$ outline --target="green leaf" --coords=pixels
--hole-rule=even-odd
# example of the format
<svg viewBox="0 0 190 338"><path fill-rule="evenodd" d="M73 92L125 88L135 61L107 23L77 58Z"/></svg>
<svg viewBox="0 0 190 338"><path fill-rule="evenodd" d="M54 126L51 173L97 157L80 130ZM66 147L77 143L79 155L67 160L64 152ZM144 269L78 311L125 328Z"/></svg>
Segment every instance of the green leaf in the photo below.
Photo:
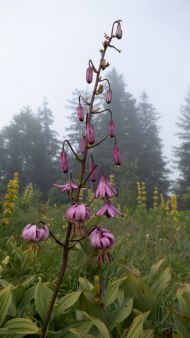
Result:
<svg viewBox="0 0 190 338"><path fill-rule="evenodd" d="M4 336L10 334L10 333L7 329L3 328L0 328L0 336L3 335L1 336L6 337Z"/></svg>
<svg viewBox="0 0 190 338"><path fill-rule="evenodd" d="M24 296L17 309L17 316L20 316L21 317L31 305L31 302L34 298L35 287L36 286L32 287L26 291Z"/></svg>
<svg viewBox="0 0 190 338"><path fill-rule="evenodd" d="M79 291L71 293L70 293L65 296L60 300L59 305L58 305L56 310L55 311L55 316L59 316L60 315L69 308L75 304L78 300L82 292L83 291Z"/></svg>
<svg viewBox="0 0 190 338"><path fill-rule="evenodd" d="M120 285L120 281L118 281L118 282L111 285L107 288L105 295L103 299L103 302L105 306L106 307L113 303L116 299L118 295Z"/></svg>
<svg viewBox="0 0 190 338"><path fill-rule="evenodd" d="M23 282L22 283L22 284L25 288L32 284L34 281L35 279L36 281L36 275L32 275L30 276Z"/></svg>
<svg viewBox="0 0 190 338"><path fill-rule="evenodd" d="M87 278L84 278L80 277L79 280L79 282L81 290L88 290L90 291L94 289L94 285L90 282L89 282Z"/></svg>
<svg viewBox="0 0 190 338"><path fill-rule="evenodd" d="M12 290L11 286L7 286L7 287L0 291L0 326L2 325L4 321L8 311L9 307L11 303L12 297Z"/></svg>
<svg viewBox="0 0 190 338"><path fill-rule="evenodd" d="M50 338L56 336L60 337L60 338L64 337L65 338L73 338L73 334L69 331L73 329L79 330L84 333L88 333L88 332L91 328L94 325L88 320L83 320L79 321L75 321L77 322L71 324L71 325L66 326L65 323L63 323L64 329L57 331L48 330L48 334L47 337Z"/></svg>
<svg viewBox="0 0 190 338"><path fill-rule="evenodd" d="M184 284L179 287L178 288L176 294L178 301L178 305L179 311L181 315L189 316L190 318L190 285L188 284Z"/></svg>
<svg viewBox="0 0 190 338"><path fill-rule="evenodd" d="M148 316L150 312L149 310L148 312L144 313L141 314L134 318L134 319L129 329L122 337L122 338L126 337L127 338L142 338L143 336L143 326L144 322Z"/></svg>
<svg viewBox="0 0 190 338"><path fill-rule="evenodd" d="M70 329L69 331L77 337L82 338L94 338L94 336L90 334L83 332L79 329Z"/></svg>
<svg viewBox="0 0 190 338"><path fill-rule="evenodd" d="M109 326L111 330L119 323L120 323L126 319L131 313L133 305L133 300L132 298L129 298L125 299L122 305L118 307L120 308L112 314L109 323L110 321L110 325Z"/></svg>
<svg viewBox="0 0 190 338"><path fill-rule="evenodd" d="M174 318L175 328L177 332L181 335L186 338L190 338L190 317L187 317L180 314L176 312L174 312Z"/></svg>
<svg viewBox="0 0 190 338"><path fill-rule="evenodd" d="M8 286L12 286L12 284L7 281L3 279L0 279L0 285L4 288Z"/></svg>
<svg viewBox="0 0 190 338"><path fill-rule="evenodd" d="M41 278L35 289L34 296L35 303L36 309L42 319L44 320L47 314L48 307L50 302L52 292L51 291L43 282L42 284ZM52 320L54 315L52 311L52 313L51 318Z"/></svg>
<svg viewBox="0 0 190 338"><path fill-rule="evenodd" d="M103 322L101 320L91 316L87 313L83 311L80 312L82 313L84 317L88 318L92 323L98 330L102 336L102 338L110 338L110 336L107 328Z"/></svg>
<svg viewBox="0 0 190 338"><path fill-rule="evenodd" d="M168 268L165 268L163 272L162 272L154 283L151 288L155 295L157 296L167 287L169 282L171 279L171 273L170 268L166 267Z"/></svg>
<svg viewBox="0 0 190 338"><path fill-rule="evenodd" d="M36 322L35 324L32 320L25 318L15 318L8 321L4 324L4 328L8 329L11 333L23 335L38 334L40 334L40 330L38 326L37 328Z"/></svg>
<svg viewBox="0 0 190 338"><path fill-rule="evenodd" d="M125 297L129 297L133 298L134 307L142 312L147 312L145 311L153 310L155 307L156 301L153 293L150 287L148 287L140 276L136 276L135 274L131 273L130 273L124 284L124 289Z"/></svg>
<svg viewBox="0 0 190 338"><path fill-rule="evenodd" d="M23 285L19 284L17 286L12 289L12 293L14 301L15 301L15 302L17 308L22 301L25 294L25 289Z"/></svg>
<svg viewBox="0 0 190 338"><path fill-rule="evenodd" d="M145 330L143 334L143 338L153 338L154 336L154 330L150 329L146 329L148 330Z"/></svg>
<svg viewBox="0 0 190 338"><path fill-rule="evenodd" d="M153 279L159 270L162 264L164 263L165 259L166 258L164 258L160 260L156 263L152 265L150 273L150 279Z"/></svg>

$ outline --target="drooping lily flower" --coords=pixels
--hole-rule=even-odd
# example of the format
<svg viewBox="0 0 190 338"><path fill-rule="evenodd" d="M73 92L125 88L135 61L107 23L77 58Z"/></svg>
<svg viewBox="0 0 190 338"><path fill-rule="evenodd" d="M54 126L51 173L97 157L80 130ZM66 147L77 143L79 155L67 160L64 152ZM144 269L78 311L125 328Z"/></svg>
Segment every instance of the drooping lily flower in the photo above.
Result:
<svg viewBox="0 0 190 338"><path fill-rule="evenodd" d="M24 228L22 232L22 238L27 241L38 242L38 241L42 241L47 239L49 235L49 230L47 225L45 223L42 228L38 228L37 225L29 224L27 224Z"/></svg>
<svg viewBox="0 0 190 338"><path fill-rule="evenodd" d="M117 192L116 190L111 184L106 176L101 176L95 193L95 197L98 198L103 198L107 197L108 198L112 198L114 195L117 196Z"/></svg>
<svg viewBox="0 0 190 338"><path fill-rule="evenodd" d="M98 210L99 211L95 214L98 216L105 216L109 218L114 218L122 214L121 213L109 200L108 200L102 208Z"/></svg>
<svg viewBox="0 0 190 338"><path fill-rule="evenodd" d="M67 218L69 221L78 222L83 222L87 221L90 217L91 216L91 212L90 208L87 207L83 204L78 204L76 203L67 209L66 214Z"/></svg>
<svg viewBox="0 0 190 338"><path fill-rule="evenodd" d="M61 192L70 192L74 190L77 190L78 188L78 187L72 180L71 176L70 175L68 182L64 185L54 184L52 185L55 186L57 188L61 189Z"/></svg>
<svg viewBox="0 0 190 338"><path fill-rule="evenodd" d="M97 249L104 249L104 250L109 248L112 247L115 242L115 238L113 234L111 233L106 229L102 229L98 227L91 233L90 237L90 241L92 246Z"/></svg>

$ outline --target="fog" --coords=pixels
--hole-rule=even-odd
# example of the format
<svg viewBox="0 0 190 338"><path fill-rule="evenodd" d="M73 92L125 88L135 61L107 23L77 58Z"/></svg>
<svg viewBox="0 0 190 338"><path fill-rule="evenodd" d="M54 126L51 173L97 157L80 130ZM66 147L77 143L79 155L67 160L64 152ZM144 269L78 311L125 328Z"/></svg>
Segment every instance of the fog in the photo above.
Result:
<svg viewBox="0 0 190 338"><path fill-rule="evenodd" d="M137 98L144 90L148 93L150 101L156 108L161 115L160 124L160 134L163 139L164 153L169 161L172 157L172 146L177 144L176 129L175 124L179 110L190 83L190 47L189 43L190 23L190 0L129 0L107 1L98 0L94 1L80 0L63 1L59 0L0 0L0 39L1 43L0 64L0 127L5 126L22 107L28 105L35 111L42 103L45 96L55 116L55 129L63 136L65 127L68 122L66 118L68 111L65 107L75 88L85 89L85 71L89 57L96 63L99 58L99 52L104 32L109 32L113 21L122 18L124 35L119 46L122 50L121 55L111 49L107 56L108 61L123 75L130 92Z"/></svg>

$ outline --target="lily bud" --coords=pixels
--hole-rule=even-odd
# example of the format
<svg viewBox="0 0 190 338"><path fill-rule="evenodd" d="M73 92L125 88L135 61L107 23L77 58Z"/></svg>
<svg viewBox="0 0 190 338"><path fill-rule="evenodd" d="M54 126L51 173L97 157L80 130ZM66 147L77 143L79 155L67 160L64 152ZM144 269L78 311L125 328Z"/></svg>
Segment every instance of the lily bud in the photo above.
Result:
<svg viewBox="0 0 190 338"><path fill-rule="evenodd" d="M102 84L100 84L97 89L96 94L99 95L103 93L104 88Z"/></svg>
<svg viewBox="0 0 190 338"><path fill-rule="evenodd" d="M115 37L118 39L121 39L122 37L122 32L121 25L122 24L118 23L115 33Z"/></svg>
<svg viewBox="0 0 190 338"><path fill-rule="evenodd" d="M67 173L68 171L68 161L67 154L64 149L63 151L62 149L60 156L60 166L64 173Z"/></svg>
<svg viewBox="0 0 190 338"><path fill-rule="evenodd" d="M112 90L110 89L108 89L106 93L106 103L109 104L111 103L112 99Z"/></svg>
<svg viewBox="0 0 190 338"><path fill-rule="evenodd" d="M95 141L94 128L93 126L89 121L86 126L86 134L87 140L89 144L94 144Z"/></svg>
<svg viewBox="0 0 190 338"><path fill-rule="evenodd" d="M90 173L91 171L90 178L91 182L95 182L96 180L96 166L93 162L90 167Z"/></svg>
<svg viewBox="0 0 190 338"><path fill-rule="evenodd" d="M118 149L117 145L114 145L113 150L113 156L114 162L116 166L120 166L121 162L121 158L119 149Z"/></svg>
<svg viewBox="0 0 190 338"><path fill-rule="evenodd" d="M115 136L115 124L113 120L111 119L108 125L108 131L109 135L111 138Z"/></svg>
<svg viewBox="0 0 190 338"><path fill-rule="evenodd" d="M86 79L87 83L91 84L90 83L92 82L93 78L93 68L90 66L89 66L86 71Z"/></svg>
<svg viewBox="0 0 190 338"><path fill-rule="evenodd" d="M77 108L77 114L80 121L83 121L84 119L83 106L79 103L78 107Z"/></svg>

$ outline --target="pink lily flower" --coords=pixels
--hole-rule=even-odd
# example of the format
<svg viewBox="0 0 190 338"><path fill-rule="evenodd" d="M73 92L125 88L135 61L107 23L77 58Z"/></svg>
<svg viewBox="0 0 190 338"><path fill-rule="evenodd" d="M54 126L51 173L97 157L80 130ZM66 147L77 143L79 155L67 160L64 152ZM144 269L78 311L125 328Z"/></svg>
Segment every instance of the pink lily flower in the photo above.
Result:
<svg viewBox="0 0 190 338"><path fill-rule="evenodd" d="M22 232L22 238L27 241L38 242L38 241L42 241L47 239L49 235L49 230L47 225L45 223L42 228L39 228L35 225L31 224L27 224L24 228Z"/></svg>
<svg viewBox="0 0 190 338"><path fill-rule="evenodd" d="M99 211L95 214L98 216L105 216L109 218L114 218L122 214L121 213L109 200L108 200L102 208L98 210Z"/></svg>
<svg viewBox="0 0 190 338"><path fill-rule="evenodd" d="M95 193L95 197L98 198L103 198L107 197L108 198L112 198L114 195L117 196L117 192L116 190L111 184L106 176L101 176Z"/></svg>
<svg viewBox="0 0 190 338"><path fill-rule="evenodd" d="M90 237L90 241L92 246L97 249L107 249L111 247L112 247L115 242L115 238L113 234L111 233L106 229L102 229L98 227L91 233Z"/></svg>
<svg viewBox="0 0 190 338"><path fill-rule="evenodd" d="M69 192L75 190L79 189L78 188L78 186L74 183L70 177L69 178L68 182L64 185L54 184L52 185L54 186L62 190L60 191L62 192Z"/></svg>
<svg viewBox="0 0 190 338"><path fill-rule="evenodd" d="M76 203L67 209L66 214L67 219L72 222L82 222L82 223L86 221L90 218L91 214L91 210L83 204L78 204Z"/></svg>

